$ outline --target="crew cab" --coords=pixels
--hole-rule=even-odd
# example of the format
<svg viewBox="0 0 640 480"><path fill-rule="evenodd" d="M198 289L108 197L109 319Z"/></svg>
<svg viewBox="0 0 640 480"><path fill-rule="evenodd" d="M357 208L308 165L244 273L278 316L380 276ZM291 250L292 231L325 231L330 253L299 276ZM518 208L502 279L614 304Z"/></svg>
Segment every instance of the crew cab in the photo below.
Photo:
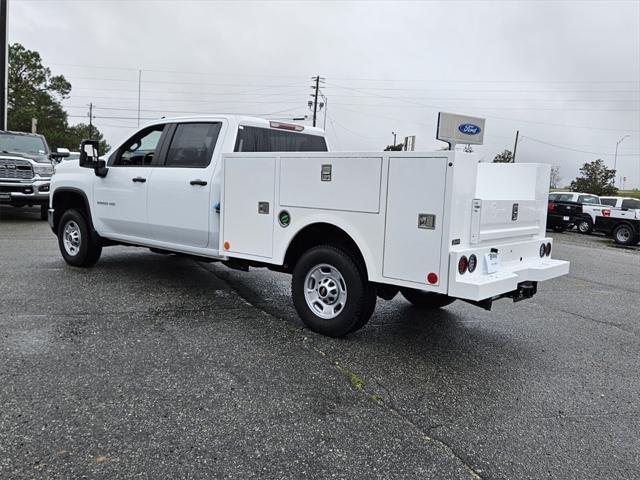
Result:
<svg viewBox="0 0 640 480"><path fill-rule="evenodd" d="M597 231L613 237L614 241L619 244L626 245L633 245L640 242L640 199L625 197L601 197L602 203L609 206L610 208L603 210L601 215L596 218L594 229Z"/></svg>
<svg viewBox="0 0 640 480"><path fill-rule="evenodd" d="M260 266L292 274L292 303L307 327L328 336L343 336L364 326L374 311L377 297L390 299L400 293L413 304L424 309L443 307L459 299L490 310L493 301L505 297L518 301L535 295L538 283L569 272L569 262L552 259L552 239L545 236L549 165L479 163L476 155L453 151L421 152L329 152L322 130L304 126L248 117L221 115L157 120L135 133L102 158L97 154L97 142L82 141L79 162L61 162L53 178L49 220L66 263L85 268L99 261L103 247L116 244L146 247L156 252L178 254L205 261L218 261L241 271Z"/></svg>
<svg viewBox="0 0 640 480"><path fill-rule="evenodd" d="M582 213L574 222L577 229L580 233L589 234L593 231L593 227L597 216L601 214L602 210L607 207L602 205L598 196L590 194L577 192L556 192L548 194L551 201L572 202L582 204Z"/></svg>
<svg viewBox="0 0 640 480"><path fill-rule="evenodd" d="M0 131L0 204L8 204L16 207L33 206L40 206L40 215L42 220L46 220L49 202L50 182L53 171L52 159L61 158L65 154L51 153L45 138L41 135L29 133L6 131Z"/></svg>

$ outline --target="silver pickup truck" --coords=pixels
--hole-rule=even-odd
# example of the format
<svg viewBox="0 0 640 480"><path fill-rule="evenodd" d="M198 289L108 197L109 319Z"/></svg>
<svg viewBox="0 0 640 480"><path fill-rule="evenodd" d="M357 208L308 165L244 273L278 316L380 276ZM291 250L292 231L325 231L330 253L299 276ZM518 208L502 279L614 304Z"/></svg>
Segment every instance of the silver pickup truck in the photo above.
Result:
<svg viewBox="0 0 640 480"><path fill-rule="evenodd" d="M49 201L50 183L53 172L52 160L64 157L65 153L51 153L45 138L41 135L18 132L0 131L0 204L8 204L16 207L31 206L40 206L41 220L46 220Z"/></svg>

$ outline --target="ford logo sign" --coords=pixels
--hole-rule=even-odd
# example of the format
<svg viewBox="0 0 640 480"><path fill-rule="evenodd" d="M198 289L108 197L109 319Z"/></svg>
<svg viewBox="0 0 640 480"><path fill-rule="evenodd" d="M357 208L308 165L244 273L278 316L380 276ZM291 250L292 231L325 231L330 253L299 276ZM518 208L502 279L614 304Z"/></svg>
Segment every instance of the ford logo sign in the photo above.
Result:
<svg viewBox="0 0 640 480"><path fill-rule="evenodd" d="M482 129L478 126L473 124L467 123L458 126L458 130L462 133L468 135L476 135L480 133Z"/></svg>

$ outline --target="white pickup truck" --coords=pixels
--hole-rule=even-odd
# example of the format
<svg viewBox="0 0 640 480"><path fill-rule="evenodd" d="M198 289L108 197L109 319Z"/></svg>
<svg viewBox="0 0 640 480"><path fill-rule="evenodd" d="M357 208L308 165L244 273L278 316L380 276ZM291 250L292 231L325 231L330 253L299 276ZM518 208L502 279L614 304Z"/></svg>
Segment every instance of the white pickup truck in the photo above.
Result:
<svg viewBox="0 0 640 480"><path fill-rule="evenodd" d="M490 309L493 300L507 296L515 301L535 295L538 282L569 273L569 262L551 259L552 241L545 233L549 172L548 165L479 163L476 156L453 151L419 152L328 152L322 130L255 118L220 115L194 118L162 119L139 130L102 159L98 157L96 142L83 141L80 160L59 164L53 177L49 221L66 263L84 267L97 263L103 247L117 244L147 247L157 252L170 252L208 261L220 261L233 268L265 267L292 274L292 299L299 314L308 328L329 336L342 336L361 328L371 316L378 297L391 300L399 291L416 307L439 308L459 299Z"/></svg>
<svg viewBox="0 0 640 480"><path fill-rule="evenodd" d="M609 208L605 205L601 204L600 197L591 194L576 192L555 192L549 194L549 201L566 202L574 202L582 204L582 215L576 219L576 227L579 232L585 234L589 234L593 231L597 216L602 215L603 209Z"/></svg>

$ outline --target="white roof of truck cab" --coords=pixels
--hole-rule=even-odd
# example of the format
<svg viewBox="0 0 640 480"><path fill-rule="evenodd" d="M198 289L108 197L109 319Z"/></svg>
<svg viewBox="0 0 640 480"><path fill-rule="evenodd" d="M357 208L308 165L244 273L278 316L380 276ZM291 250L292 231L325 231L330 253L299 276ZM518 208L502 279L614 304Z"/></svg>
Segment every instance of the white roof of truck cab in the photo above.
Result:
<svg viewBox="0 0 640 480"><path fill-rule="evenodd" d="M222 114L211 114L209 115L188 116L180 117L167 117L155 120L145 125L148 126L165 123L175 123L201 121L214 121L227 120L230 124L238 126L249 126L261 128L272 128L277 129L274 124L290 125L303 128L303 131L297 131L297 133L301 133L325 137L325 133L323 129L299 124L292 121L287 121L272 119L266 119L257 117ZM289 131L295 131L288 129L283 129Z"/></svg>

